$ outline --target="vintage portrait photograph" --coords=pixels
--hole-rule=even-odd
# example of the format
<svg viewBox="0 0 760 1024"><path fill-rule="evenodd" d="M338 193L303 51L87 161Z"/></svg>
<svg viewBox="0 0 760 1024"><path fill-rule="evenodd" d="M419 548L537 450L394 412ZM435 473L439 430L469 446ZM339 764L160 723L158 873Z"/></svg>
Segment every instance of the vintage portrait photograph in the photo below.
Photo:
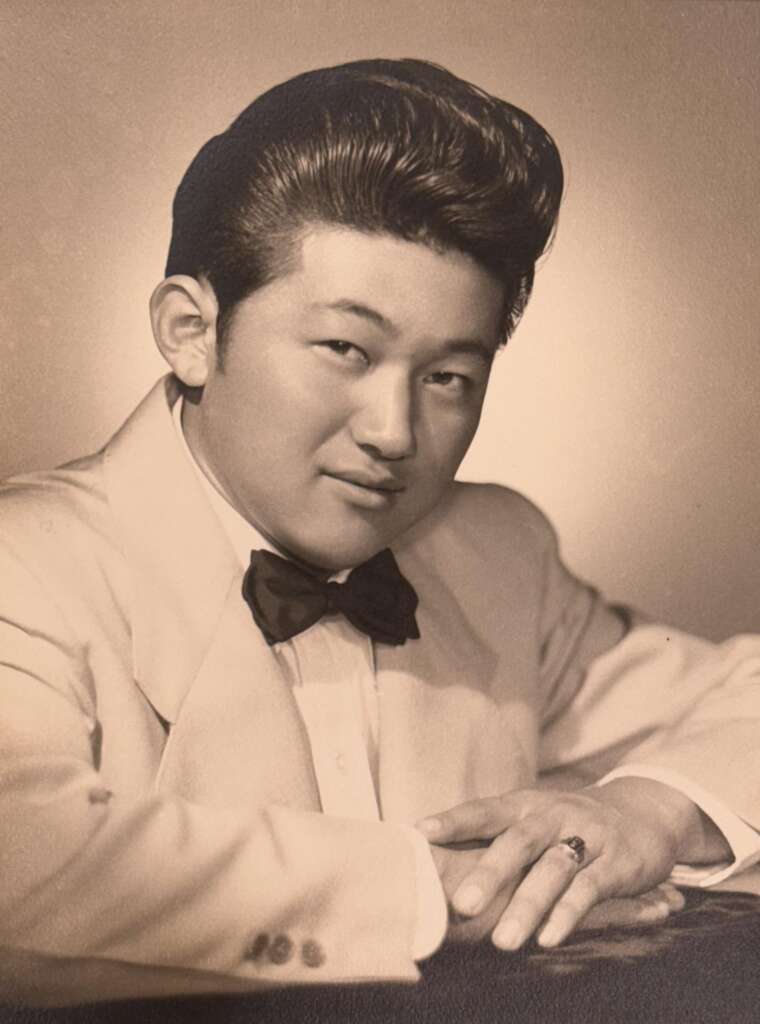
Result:
<svg viewBox="0 0 760 1024"><path fill-rule="evenodd" d="M758 1024L760 999L760 219L760 4L751 0L130 0L3 0L0 28L0 1024L387 1024Z"/></svg>

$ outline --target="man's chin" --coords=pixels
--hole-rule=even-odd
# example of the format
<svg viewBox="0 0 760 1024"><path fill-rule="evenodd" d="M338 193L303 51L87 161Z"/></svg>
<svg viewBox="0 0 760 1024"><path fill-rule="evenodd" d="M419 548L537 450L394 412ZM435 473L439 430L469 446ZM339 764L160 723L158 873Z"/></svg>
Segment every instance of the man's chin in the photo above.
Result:
<svg viewBox="0 0 760 1024"><path fill-rule="evenodd" d="M346 536L313 544L283 544L273 541L280 553L309 570L322 574L331 574L355 567L364 563L390 544L386 539L377 538L352 541Z"/></svg>

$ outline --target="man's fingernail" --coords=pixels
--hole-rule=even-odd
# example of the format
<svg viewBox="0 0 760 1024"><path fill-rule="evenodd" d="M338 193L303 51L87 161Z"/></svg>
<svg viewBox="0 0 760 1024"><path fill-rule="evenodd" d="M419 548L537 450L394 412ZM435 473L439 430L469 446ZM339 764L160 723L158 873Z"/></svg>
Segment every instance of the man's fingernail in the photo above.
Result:
<svg viewBox="0 0 760 1024"><path fill-rule="evenodd" d="M438 818L427 818L418 823L417 828L425 835L429 837L433 837L440 833L443 826Z"/></svg>
<svg viewBox="0 0 760 1024"><path fill-rule="evenodd" d="M466 884L459 889L455 894L453 901L454 909L463 914L474 914L478 912L483 898L482 890L477 886L473 884Z"/></svg>
<svg viewBox="0 0 760 1024"><path fill-rule="evenodd" d="M516 950L521 945L522 939L522 929L518 921L511 919L507 919L499 924L492 936L493 943L498 947L504 950Z"/></svg>
<svg viewBox="0 0 760 1024"><path fill-rule="evenodd" d="M559 944L562 938L562 934L558 925L549 923L537 935L537 941L540 946L549 947L555 946Z"/></svg>

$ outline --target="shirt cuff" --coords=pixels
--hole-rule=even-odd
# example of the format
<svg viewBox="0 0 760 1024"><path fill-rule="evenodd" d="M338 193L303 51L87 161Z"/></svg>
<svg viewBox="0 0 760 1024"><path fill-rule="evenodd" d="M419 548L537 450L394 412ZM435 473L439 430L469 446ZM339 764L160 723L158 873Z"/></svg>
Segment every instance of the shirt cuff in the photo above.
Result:
<svg viewBox="0 0 760 1024"><path fill-rule="evenodd" d="M674 884L697 887L707 887L718 883L760 861L760 835L731 811L717 798L689 779L673 771L659 769L646 765L627 764L614 769L598 781L598 786L617 778L630 777L646 778L665 784L685 795L707 815L721 832L733 853L734 861L700 866L676 864L669 879Z"/></svg>
<svg viewBox="0 0 760 1024"><path fill-rule="evenodd" d="M412 942L412 956L415 961L425 959L434 953L442 943L446 933L448 922L448 910L445 896L428 842L423 835L411 826L400 825L400 827L408 837L414 851L416 902L415 924Z"/></svg>

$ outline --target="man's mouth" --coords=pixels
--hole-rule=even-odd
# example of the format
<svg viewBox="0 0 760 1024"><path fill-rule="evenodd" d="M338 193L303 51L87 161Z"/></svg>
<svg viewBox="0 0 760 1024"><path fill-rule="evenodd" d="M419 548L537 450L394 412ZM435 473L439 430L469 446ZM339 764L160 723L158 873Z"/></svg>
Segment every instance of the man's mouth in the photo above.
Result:
<svg viewBox="0 0 760 1024"><path fill-rule="evenodd" d="M333 489L339 497L349 505L368 511L383 512L393 507L405 488L397 479L383 475L351 470L346 472L327 472L323 475L333 482Z"/></svg>
<svg viewBox="0 0 760 1024"><path fill-rule="evenodd" d="M371 492L377 492L390 495L400 493L405 489L404 485L394 477L386 475L377 475L357 470L344 472L325 472L329 477Z"/></svg>

